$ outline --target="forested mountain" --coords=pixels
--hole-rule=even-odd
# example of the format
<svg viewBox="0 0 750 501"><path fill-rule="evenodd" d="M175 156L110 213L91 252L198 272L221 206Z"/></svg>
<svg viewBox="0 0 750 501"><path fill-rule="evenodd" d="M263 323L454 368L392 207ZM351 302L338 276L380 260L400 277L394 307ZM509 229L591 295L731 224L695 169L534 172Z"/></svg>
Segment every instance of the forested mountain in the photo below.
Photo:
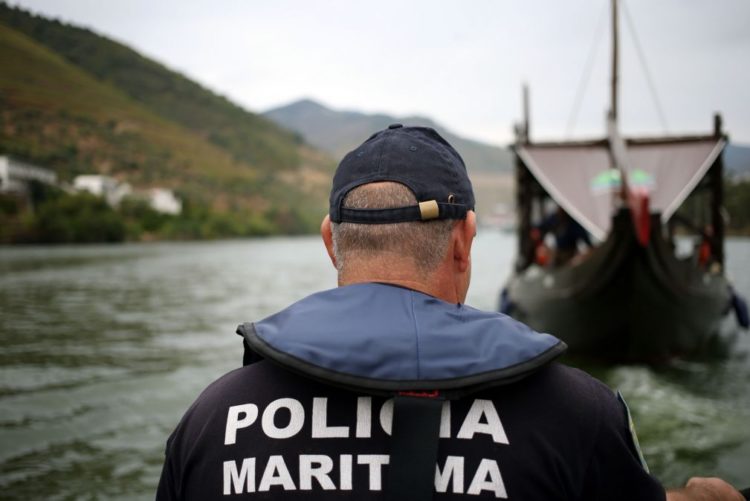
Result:
<svg viewBox="0 0 750 501"><path fill-rule="evenodd" d="M340 158L374 132L382 129L393 123L402 123L409 126L426 126L434 128L459 151L470 171L486 171L491 172L510 171L512 166L512 155L508 149L483 143L458 136L429 118L416 116L396 117L384 114L369 114L353 111L336 111L308 98L264 112L266 116L281 125L300 134L309 143Z"/></svg>
<svg viewBox="0 0 750 501"><path fill-rule="evenodd" d="M299 137L259 115L247 111L185 77L119 43L91 31L40 17L0 2L0 152L55 170L64 182L81 173L105 173L141 188L161 186L175 189L195 218L213 221L215 235L314 231L326 209L327 192L335 162L327 155L304 144Z"/></svg>

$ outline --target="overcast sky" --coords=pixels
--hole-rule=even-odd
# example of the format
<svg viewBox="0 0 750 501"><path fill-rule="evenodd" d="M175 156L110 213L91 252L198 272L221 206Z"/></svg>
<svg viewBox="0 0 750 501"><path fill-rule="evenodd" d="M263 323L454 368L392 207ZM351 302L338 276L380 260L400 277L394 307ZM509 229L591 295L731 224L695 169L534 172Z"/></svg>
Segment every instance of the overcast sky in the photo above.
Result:
<svg viewBox="0 0 750 501"><path fill-rule="evenodd" d="M512 123L521 117L521 84L527 81L531 90L532 138L563 139L574 122L571 137L604 135L604 114L609 102L610 36L609 0L483 0L463 1L417 0L381 0L377 2L330 0L212 0L16 0L11 3L91 29L126 44L257 113L308 96L334 108L402 115L426 115L464 136L501 144L511 141ZM638 36L669 133L710 133L713 114L720 111L733 141L750 144L750 1L742 0L628 0L624 4ZM620 123L626 135L665 132L625 14L621 12L621 50ZM593 64L577 115L573 113L576 97L591 52Z"/></svg>

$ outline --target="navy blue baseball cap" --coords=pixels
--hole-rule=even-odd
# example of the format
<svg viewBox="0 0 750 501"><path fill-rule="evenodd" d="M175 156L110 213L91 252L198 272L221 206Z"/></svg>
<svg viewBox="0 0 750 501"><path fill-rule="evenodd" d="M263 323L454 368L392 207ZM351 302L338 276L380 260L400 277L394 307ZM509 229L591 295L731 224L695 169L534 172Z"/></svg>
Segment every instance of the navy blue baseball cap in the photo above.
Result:
<svg viewBox="0 0 750 501"><path fill-rule="evenodd" d="M464 219L468 210L473 210L475 203L473 191L463 160L453 147L432 128L424 127L404 127L400 124L393 124L386 129L374 134L361 145L346 155L340 163L334 176L330 199L329 218L334 223L345 222L367 224L379 224L440 219ZM350 190L365 184L384 181L396 182L407 186L414 194L419 204L405 207L379 209L363 209L343 208L343 201Z"/></svg>

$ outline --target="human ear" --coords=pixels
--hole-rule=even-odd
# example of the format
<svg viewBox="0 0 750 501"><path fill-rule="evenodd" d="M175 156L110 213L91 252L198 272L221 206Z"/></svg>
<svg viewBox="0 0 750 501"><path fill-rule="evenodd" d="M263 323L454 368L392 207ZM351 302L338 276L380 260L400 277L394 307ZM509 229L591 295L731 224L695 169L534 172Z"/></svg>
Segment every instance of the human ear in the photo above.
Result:
<svg viewBox="0 0 750 501"><path fill-rule="evenodd" d="M454 229L454 260L459 272L464 272L468 270L470 265L470 260L471 248L476 232L476 219L474 211L468 211L465 219L460 221Z"/></svg>
<svg viewBox="0 0 750 501"><path fill-rule="evenodd" d="M334 267L337 267L337 265L333 247L332 230L331 223L329 215L326 215L322 221L320 229L321 236L323 240L325 246L330 259Z"/></svg>

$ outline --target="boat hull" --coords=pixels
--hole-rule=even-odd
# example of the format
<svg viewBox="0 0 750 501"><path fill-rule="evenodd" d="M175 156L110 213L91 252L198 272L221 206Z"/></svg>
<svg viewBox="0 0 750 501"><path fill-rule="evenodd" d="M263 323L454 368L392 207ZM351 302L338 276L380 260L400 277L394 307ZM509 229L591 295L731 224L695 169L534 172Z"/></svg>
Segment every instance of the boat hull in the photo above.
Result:
<svg viewBox="0 0 750 501"><path fill-rule="evenodd" d="M509 314L538 330L556 335L568 343L572 355L624 361L658 361L677 356L700 356L722 350L729 340L724 320L730 310L731 294L727 281L721 272L713 273L688 262L678 260L661 236L658 220L647 247L637 244L628 213L624 212L615 217L610 237L579 264L556 268L541 268L534 265L514 276L508 284Z"/></svg>

